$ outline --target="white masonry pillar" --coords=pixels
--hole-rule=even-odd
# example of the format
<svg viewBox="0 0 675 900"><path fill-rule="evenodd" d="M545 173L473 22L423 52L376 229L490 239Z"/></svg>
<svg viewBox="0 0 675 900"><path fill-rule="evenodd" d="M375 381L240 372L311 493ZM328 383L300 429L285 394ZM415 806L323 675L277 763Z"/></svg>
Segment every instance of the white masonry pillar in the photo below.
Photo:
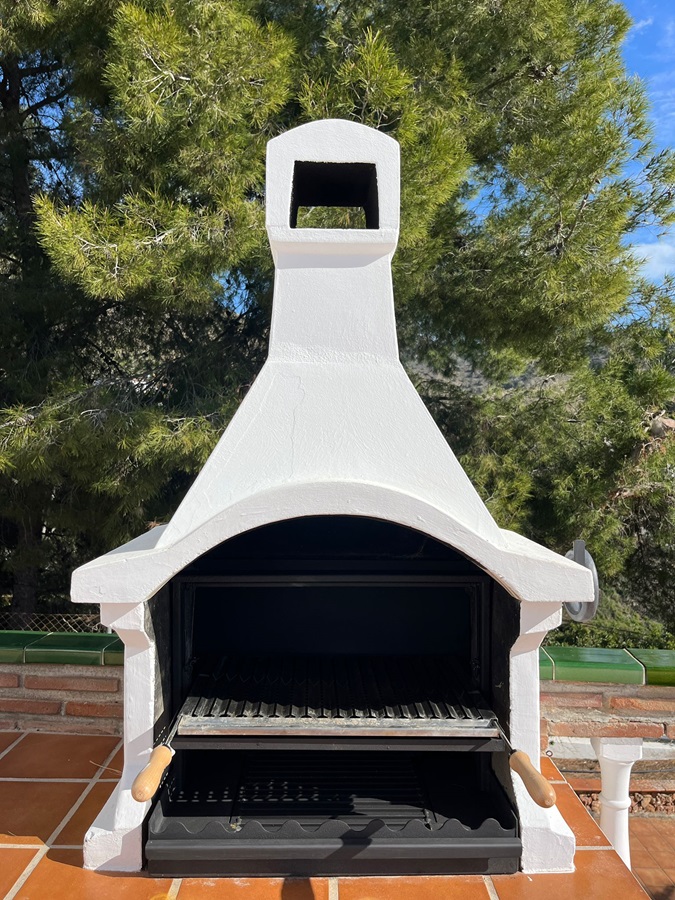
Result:
<svg viewBox="0 0 675 900"><path fill-rule="evenodd" d="M601 809L600 826L616 851L627 866L631 869L629 837L629 811L631 803L629 791L631 770L634 762L642 758L642 738L610 738L598 737L590 740L600 764L601 774L601 790L600 799Z"/></svg>

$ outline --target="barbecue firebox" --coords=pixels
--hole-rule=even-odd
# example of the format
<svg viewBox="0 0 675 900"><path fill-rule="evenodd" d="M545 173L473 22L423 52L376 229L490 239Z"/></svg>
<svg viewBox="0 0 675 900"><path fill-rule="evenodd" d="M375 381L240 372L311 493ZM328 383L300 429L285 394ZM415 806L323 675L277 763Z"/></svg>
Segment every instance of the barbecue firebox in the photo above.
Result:
<svg viewBox="0 0 675 900"><path fill-rule="evenodd" d="M73 573L73 600L100 603L102 621L117 630L125 644L125 762L121 782L85 838L85 866L171 875L511 872L571 871L575 840L522 754L539 758L538 647L547 630L559 624L563 601L591 602L594 584L589 570L496 525L420 400L398 360L390 266L398 235L399 159L397 142L379 132L347 121L323 121L295 129L269 142L267 164L267 228L277 271L268 361L172 520ZM365 229L298 228L300 207L363 207Z"/></svg>

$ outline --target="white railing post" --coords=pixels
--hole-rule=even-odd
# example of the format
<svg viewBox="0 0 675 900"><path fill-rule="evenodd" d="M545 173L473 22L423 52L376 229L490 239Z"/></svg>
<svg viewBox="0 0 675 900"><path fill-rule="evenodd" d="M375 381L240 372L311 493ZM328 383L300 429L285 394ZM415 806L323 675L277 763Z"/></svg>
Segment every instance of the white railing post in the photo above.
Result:
<svg viewBox="0 0 675 900"><path fill-rule="evenodd" d="M600 764L601 773L600 816L600 826L616 851L627 866L631 868L629 837L629 810L631 804L629 790L631 770L634 762L642 758L642 738L610 738L598 737L590 740Z"/></svg>

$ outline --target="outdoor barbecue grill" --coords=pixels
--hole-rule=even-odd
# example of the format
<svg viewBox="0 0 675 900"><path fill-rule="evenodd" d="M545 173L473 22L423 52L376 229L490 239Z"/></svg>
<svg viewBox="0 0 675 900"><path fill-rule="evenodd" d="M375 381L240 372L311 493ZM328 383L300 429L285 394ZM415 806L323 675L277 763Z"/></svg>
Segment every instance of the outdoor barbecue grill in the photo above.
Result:
<svg viewBox="0 0 675 900"><path fill-rule="evenodd" d="M594 600L590 569L497 526L425 408L398 360L390 266L399 231L399 149L391 137L352 122L327 121L301 126L269 142L267 162L267 225L276 271L269 359L172 520L74 572L73 600L101 603L101 617L125 642L125 760L122 780L85 839L85 866L104 869L147 870L156 875L308 875L571 871L575 839L555 807L552 788L531 768L539 753L538 647L549 629L559 624L563 601L583 605ZM301 206L360 205L366 212L364 229L297 228Z"/></svg>
<svg viewBox="0 0 675 900"><path fill-rule="evenodd" d="M216 553L196 561L172 581L172 621L180 622L169 654L175 662L174 715L160 745L164 764L141 771L134 786L142 801L153 797L165 764L171 767L149 820L145 850L149 871L158 874L312 874L408 872L516 872L521 850L516 813L490 767L491 753L506 753L507 743L497 715L490 707L490 581L481 571L438 542L389 524L350 517L309 517L259 528L229 542L227 556ZM297 558L279 557L280 549L291 544Z"/></svg>

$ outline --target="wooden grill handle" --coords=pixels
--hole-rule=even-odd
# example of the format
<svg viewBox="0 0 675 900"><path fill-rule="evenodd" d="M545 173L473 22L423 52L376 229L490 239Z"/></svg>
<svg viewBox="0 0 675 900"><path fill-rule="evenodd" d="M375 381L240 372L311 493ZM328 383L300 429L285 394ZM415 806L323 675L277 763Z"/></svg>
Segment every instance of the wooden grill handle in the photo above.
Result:
<svg viewBox="0 0 675 900"><path fill-rule="evenodd" d="M144 802L150 800L156 793L163 775L170 763L173 755L171 749L165 745L159 745L152 752L148 763L136 777L132 785L131 793L134 800Z"/></svg>
<svg viewBox="0 0 675 900"><path fill-rule="evenodd" d="M556 804L556 794L552 785L536 770L527 754L523 751L516 750L512 752L509 758L509 765L521 778L528 793L536 804L544 808L550 808Z"/></svg>

